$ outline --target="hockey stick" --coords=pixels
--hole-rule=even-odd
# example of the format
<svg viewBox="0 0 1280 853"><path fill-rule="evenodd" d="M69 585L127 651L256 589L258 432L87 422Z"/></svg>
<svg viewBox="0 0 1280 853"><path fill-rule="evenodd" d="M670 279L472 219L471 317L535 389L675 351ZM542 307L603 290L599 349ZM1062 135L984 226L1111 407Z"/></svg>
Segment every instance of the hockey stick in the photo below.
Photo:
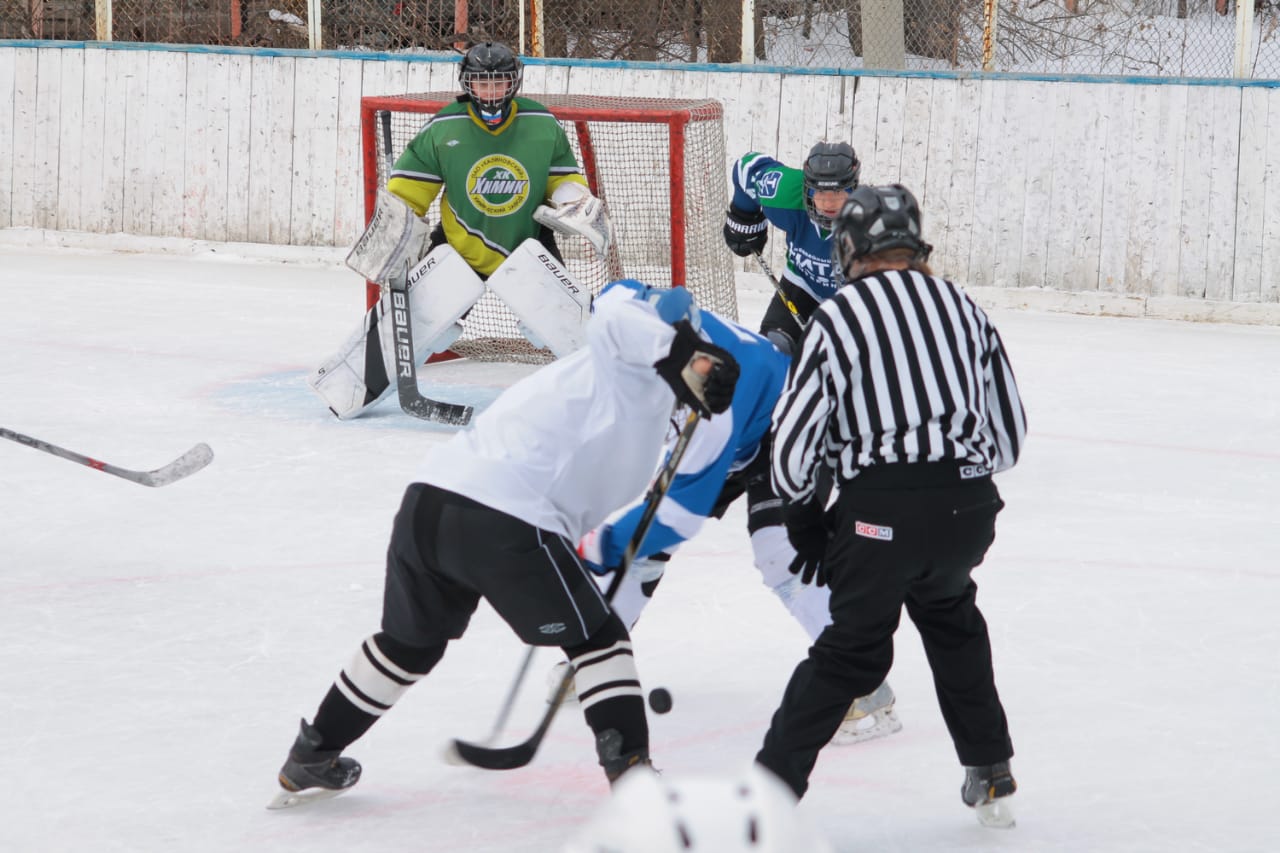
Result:
<svg viewBox="0 0 1280 853"><path fill-rule="evenodd" d="M753 253L763 271L769 279L779 298L788 309L793 317L803 330L805 323L801 318L797 307L792 300L788 297L779 280L772 271L761 252L757 251Z"/></svg>
<svg viewBox="0 0 1280 853"><path fill-rule="evenodd" d="M533 734L521 743L505 748L491 747L454 739L446 752L446 758L453 763L464 763L484 769L497 770L513 769L526 766L533 760L574 678L574 669L570 666L563 675L553 698ZM698 412L691 412L678 437L669 458L655 479L646 496L644 509L605 595L606 600L611 602L642 543L656 515L659 505L669 490L679 465L699 420ZM523 666L517 679L516 689L524 675ZM508 705L514 696L513 690Z"/></svg>
<svg viewBox="0 0 1280 853"><path fill-rule="evenodd" d="M530 646L524 657L495 723L491 734L483 741L489 745L495 742L505 727L524 679L538 648L537 646Z"/></svg>
<svg viewBox="0 0 1280 853"><path fill-rule="evenodd" d="M408 296L407 263L405 269L389 278L392 320L395 338L394 344L396 368L396 380L399 399L402 409L413 417L444 424L461 426L469 423L474 408L468 405L447 403L433 400L423 396L418 386Z"/></svg>
<svg viewBox="0 0 1280 853"><path fill-rule="evenodd" d="M213 460L213 452L207 444L199 443L171 462L159 468L149 471L137 471L118 467L29 436L0 427L0 436L45 452L145 486L154 487L164 486L191 475L208 465Z"/></svg>

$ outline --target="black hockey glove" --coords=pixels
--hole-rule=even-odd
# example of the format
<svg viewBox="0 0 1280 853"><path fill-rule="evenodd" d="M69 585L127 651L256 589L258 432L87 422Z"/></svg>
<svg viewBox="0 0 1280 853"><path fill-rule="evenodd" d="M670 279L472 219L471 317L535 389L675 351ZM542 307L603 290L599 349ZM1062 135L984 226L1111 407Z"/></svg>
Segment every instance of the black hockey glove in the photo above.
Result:
<svg viewBox="0 0 1280 853"><path fill-rule="evenodd" d="M727 351L702 339L687 319L673 324L676 332L669 354L652 365L672 389L679 403L692 407L702 418L721 413L729 408L740 370L735 358ZM709 373L704 377L693 370L693 362L700 357L710 358L713 364Z"/></svg>
<svg viewBox="0 0 1280 853"><path fill-rule="evenodd" d="M789 567L790 573L799 575L803 584L815 583L819 587L827 585L828 575L825 564L825 554L829 539L829 533L823 509L815 502L788 505L786 512L786 526L788 539L797 553Z"/></svg>
<svg viewBox="0 0 1280 853"><path fill-rule="evenodd" d="M747 212L740 210L731 204L727 212L723 231L726 244L734 254L743 257L763 251L767 242L767 232L768 226L763 211Z"/></svg>

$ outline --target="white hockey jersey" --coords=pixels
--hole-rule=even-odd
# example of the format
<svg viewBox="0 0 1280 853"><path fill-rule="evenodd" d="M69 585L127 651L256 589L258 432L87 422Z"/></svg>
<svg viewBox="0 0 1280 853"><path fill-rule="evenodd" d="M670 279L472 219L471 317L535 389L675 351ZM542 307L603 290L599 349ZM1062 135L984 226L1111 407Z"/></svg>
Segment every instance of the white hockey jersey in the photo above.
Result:
<svg viewBox="0 0 1280 853"><path fill-rule="evenodd" d="M675 329L658 317L656 309L629 288L614 285L597 297L587 329L587 346L544 367L509 388L464 430L430 450L413 480L445 488L576 542L614 511L634 500L647 487L661 454L676 397L654 368L654 363L669 353Z"/></svg>

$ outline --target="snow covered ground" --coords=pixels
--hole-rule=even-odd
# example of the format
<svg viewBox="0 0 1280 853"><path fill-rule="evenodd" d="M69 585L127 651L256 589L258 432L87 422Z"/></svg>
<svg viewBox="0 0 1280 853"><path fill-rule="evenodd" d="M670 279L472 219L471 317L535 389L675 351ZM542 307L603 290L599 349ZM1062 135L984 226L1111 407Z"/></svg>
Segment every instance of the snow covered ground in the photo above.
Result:
<svg viewBox="0 0 1280 853"><path fill-rule="evenodd" d="M155 491L0 440L0 756L4 756L0 849L8 851L343 851L554 851L608 794L577 709L562 715L532 767L499 774L445 765L439 753L449 738L487 735L523 649L484 607L438 669L349 752L365 764L365 779L347 796L282 814L263 809L288 746L358 642L378 627L383 548L405 479L426 447L449 433L406 417L391 403L361 421L337 423L304 386L304 377L355 324L363 303L360 282L338 266L244 260L228 249L185 257L0 246L0 425L130 468L154 468L202 440L215 448L213 465L183 482ZM825 751L801 811L843 851L1272 851L1280 838L1280 674L1280 501L1280 329L993 311L1017 369L1032 426L1023 464L999 479L1007 504L990 557L977 573L1015 743L1019 826L1008 833L981 828L957 797L961 773L942 725L916 631L904 620L892 677L905 730L880 742ZM741 506L683 550L634 636L642 677L673 692L675 711L652 720L654 759L669 774L735 771L753 756L787 677L807 643L753 572ZM458 364L423 371L429 394L482 405L525 369ZM554 652L544 650L507 733L514 742L533 726ZM741 279L743 318L755 322L768 295L758 279Z"/></svg>

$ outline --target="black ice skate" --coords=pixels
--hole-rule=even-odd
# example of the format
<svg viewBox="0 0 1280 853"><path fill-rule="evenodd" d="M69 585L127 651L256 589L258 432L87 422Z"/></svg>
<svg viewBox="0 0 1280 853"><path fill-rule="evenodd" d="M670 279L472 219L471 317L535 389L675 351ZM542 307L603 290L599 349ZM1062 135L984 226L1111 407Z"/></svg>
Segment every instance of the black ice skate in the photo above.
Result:
<svg viewBox="0 0 1280 853"><path fill-rule="evenodd" d="M300 722L300 731L278 776L281 790L268 805L268 809L283 809L314 800L336 796L352 786L360 779L361 765L353 759L340 756L341 750L321 750L322 735L304 719Z"/></svg>
<svg viewBox="0 0 1280 853"><path fill-rule="evenodd" d="M979 820L985 826L1011 829L1015 824L1015 818L1009 802L1017 787L1016 782L1012 776L1008 760L987 766L965 766L966 776L961 792L964 803L975 809Z"/></svg>
<svg viewBox="0 0 1280 853"><path fill-rule="evenodd" d="M596 737L596 748L600 764L604 770L611 786L625 773L638 766L652 767L647 747L624 754L621 752L622 734L615 729L607 729Z"/></svg>

